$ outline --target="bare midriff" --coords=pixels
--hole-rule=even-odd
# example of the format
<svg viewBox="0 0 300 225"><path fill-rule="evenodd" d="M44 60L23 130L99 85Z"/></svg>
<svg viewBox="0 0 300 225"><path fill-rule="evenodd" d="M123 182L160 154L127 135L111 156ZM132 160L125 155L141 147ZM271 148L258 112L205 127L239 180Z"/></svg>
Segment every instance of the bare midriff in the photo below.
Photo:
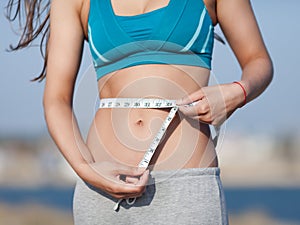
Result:
<svg viewBox="0 0 300 225"><path fill-rule="evenodd" d="M96 113L87 138L87 144L96 162L109 161L117 162L130 166L137 166L143 157L143 156L167 115L170 109L118 109L99 109ZM202 87L207 85L210 73L208 69L193 66L175 65L148 64L130 67L108 74L98 80L98 85L100 98L145 98L178 99L200 89ZM208 125L199 122L199 120L189 118L178 112L168 128L150 163L152 170L170 170L184 168L193 168L218 166L215 149L210 137L210 133Z"/></svg>

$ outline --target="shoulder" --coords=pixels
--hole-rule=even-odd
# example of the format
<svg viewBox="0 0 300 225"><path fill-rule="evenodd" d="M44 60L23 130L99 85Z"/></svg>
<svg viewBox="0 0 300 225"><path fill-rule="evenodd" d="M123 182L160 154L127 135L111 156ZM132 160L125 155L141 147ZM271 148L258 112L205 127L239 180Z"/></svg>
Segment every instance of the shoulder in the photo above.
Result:
<svg viewBox="0 0 300 225"><path fill-rule="evenodd" d="M59 19L61 21L66 19L67 18L72 18L74 22L75 21L78 21L82 29L83 33L85 33L87 21L88 16L89 12L89 4L90 0L53 0L51 1L50 12L50 26L55 20Z"/></svg>
<svg viewBox="0 0 300 225"><path fill-rule="evenodd" d="M79 15L80 15L82 8L84 4L87 0L52 0L50 9L55 12L58 11L63 11L66 13L71 13L69 12L75 13Z"/></svg>
<svg viewBox="0 0 300 225"><path fill-rule="evenodd" d="M240 15L248 11L252 11L251 3L250 0L215 0L216 10L218 17L223 15L224 14L233 16L231 17L236 17L236 15Z"/></svg>

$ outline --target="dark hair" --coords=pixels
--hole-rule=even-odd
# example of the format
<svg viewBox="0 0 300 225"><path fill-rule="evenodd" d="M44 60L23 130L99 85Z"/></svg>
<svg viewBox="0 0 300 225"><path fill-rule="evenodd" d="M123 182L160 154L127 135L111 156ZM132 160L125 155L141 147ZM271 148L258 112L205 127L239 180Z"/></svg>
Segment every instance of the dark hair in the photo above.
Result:
<svg viewBox="0 0 300 225"><path fill-rule="evenodd" d="M41 34L40 45L40 52L44 60L44 64L42 70L38 76L30 81L41 81L45 78L46 74L47 54L47 44L49 36L49 28L50 6L50 0L9 0L6 9L6 15L7 19L11 22L18 20L18 24L22 31L21 32L19 40L16 46L10 45L9 47L10 51L15 51L32 45L33 41L37 39Z"/></svg>

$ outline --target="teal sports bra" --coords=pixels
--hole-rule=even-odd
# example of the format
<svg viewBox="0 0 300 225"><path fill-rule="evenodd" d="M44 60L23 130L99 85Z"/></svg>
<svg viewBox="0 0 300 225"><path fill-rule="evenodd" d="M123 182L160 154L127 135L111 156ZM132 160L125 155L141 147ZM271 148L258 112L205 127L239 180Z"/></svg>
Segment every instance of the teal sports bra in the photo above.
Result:
<svg viewBox="0 0 300 225"><path fill-rule="evenodd" d="M210 17L203 1L199 0L170 0L167 6L142 14L131 16L121 16L115 15L111 4L111 0L90 0L90 9L88 23L88 40L93 62L97 76L97 80L109 73L117 70L137 65L148 64L172 64L197 66L211 69L211 63L214 40L214 27Z"/></svg>
<svg viewBox="0 0 300 225"><path fill-rule="evenodd" d="M158 26L165 11L166 7L164 7L147 13L131 16L123 16L115 15L117 21L121 27L125 32L126 33L136 41L140 41L149 39L155 27Z"/></svg>

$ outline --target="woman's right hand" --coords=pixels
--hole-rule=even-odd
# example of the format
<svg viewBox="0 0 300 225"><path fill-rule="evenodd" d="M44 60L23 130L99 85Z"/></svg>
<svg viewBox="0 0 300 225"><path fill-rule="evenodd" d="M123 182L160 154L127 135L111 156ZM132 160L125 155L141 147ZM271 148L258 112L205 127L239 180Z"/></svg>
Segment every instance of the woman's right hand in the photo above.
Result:
<svg viewBox="0 0 300 225"><path fill-rule="evenodd" d="M81 165L79 168L78 175L84 180L95 187L99 188L107 193L112 196L118 199L125 198L132 198L141 196L145 190L148 180L149 174L149 170L144 168L132 167L126 166L118 163L108 162L97 162L90 164L86 163Z"/></svg>

